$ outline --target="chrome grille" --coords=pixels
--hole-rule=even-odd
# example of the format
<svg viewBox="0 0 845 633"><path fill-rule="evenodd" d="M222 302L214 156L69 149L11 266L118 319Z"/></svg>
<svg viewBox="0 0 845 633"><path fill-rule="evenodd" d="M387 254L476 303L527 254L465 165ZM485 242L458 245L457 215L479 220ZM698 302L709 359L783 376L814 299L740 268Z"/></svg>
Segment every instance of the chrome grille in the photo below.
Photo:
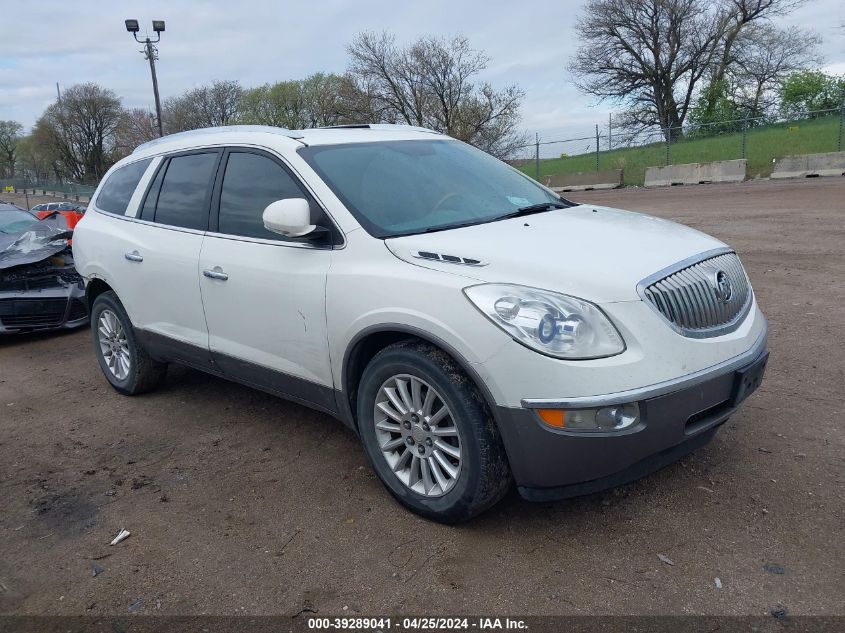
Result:
<svg viewBox="0 0 845 633"><path fill-rule="evenodd" d="M736 328L750 307L752 294L747 277L737 255L728 251L721 251L698 261L683 262L672 269L665 270L639 283L640 295L665 318L677 331L685 336L700 338L723 334Z"/></svg>

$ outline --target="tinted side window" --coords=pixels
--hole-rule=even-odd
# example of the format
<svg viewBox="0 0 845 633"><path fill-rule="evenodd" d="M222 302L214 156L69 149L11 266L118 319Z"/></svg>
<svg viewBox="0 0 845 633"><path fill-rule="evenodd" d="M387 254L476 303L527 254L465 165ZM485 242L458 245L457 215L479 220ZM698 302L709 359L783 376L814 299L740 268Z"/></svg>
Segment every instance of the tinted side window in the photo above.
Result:
<svg viewBox="0 0 845 633"><path fill-rule="evenodd" d="M193 229L203 230L207 228L208 212L207 205L218 157L218 153L202 153L174 157L170 159L162 184L157 203L154 220L157 223Z"/></svg>
<svg viewBox="0 0 845 633"><path fill-rule="evenodd" d="M122 167L112 173L104 184L97 197L96 204L100 210L120 215L125 214L128 205L134 191L152 159L145 159Z"/></svg>
<svg viewBox="0 0 845 633"><path fill-rule="evenodd" d="M281 165L267 157L251 153L231 152L228 158L220 195L219 232L232 235L279 240L286 239L279 235L266 230L263 225L262 214L267 205L275 201L286 198L308 198L293 178Z"/></svg>

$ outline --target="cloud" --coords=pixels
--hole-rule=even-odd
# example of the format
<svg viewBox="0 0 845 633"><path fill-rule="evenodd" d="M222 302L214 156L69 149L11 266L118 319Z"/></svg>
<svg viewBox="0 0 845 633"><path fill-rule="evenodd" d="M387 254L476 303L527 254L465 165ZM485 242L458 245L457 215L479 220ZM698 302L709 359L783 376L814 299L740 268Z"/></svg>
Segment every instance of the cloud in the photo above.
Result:
<svg viewBox="0 0 845 633"><path fill-rule="evenodd" d="M14 17L4 30L0 64L0 118L14 118L29 128L53 98L56 81L65 86L91 80L118 93L126 107L153 108L149 68L122 22L127 18L138 18L143 31L155 19L165 19L167 27L159 47L158 75L162 99L216 79L235 79L248 86L305 76L316 71L344 71L347 62L346 45L360 30L389 31L404 43L426 34L449 36L462 33L492 58L482 79L498 86L518 83L526 94L522 112L524 129L550 139L591 134L596 123L604 125L614 104L598 104L575 89L564 68L578 42L573 23L583 1L523 0L516 2L433 0L411 3L392 0L324 0L312 3L271 0L239 0L235 2L153 0L137 3L52 0L6 0L3 14ZM786 19L817 31L825 38L824 54L831 68L841 68L845 61L841 32L828 25L842 21L841 0L814 0Z"/></svg>

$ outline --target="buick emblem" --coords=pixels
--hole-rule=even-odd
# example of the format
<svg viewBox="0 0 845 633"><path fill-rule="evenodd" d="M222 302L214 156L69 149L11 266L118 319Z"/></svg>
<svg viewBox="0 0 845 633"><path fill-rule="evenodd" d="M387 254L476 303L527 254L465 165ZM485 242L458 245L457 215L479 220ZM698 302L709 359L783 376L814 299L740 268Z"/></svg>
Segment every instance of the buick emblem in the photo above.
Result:
<svg viewBox="0 0 845 633"><path fill-rule="evenodd" d="M732 296L733 290L731 281L727 273L722 270L716 270L714 277L715 284L714 285L716 297L721 303L728 303Z"/></svg>

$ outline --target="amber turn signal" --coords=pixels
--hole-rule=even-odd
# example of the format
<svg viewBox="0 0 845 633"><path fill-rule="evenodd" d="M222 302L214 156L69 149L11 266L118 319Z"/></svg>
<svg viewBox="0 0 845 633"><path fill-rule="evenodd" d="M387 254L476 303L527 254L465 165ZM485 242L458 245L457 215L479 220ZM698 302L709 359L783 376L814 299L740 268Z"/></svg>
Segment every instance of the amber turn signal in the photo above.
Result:
<svg viewBox="0 0 845 633"><path fill-rule="evenodd" d="M538 414L544 422L550 426L558 428L564 428L565 424L565 415L566 411L561 409L538 409Z"/></svg>
<svg viewBox="0 0 845 633"><path fill-rule="evenodd" d="M564 410L566 409L536 409L537 413L546 425L555 428L571 431L621 431L637 425L640 420L638 403L627 403L598 408Z"/></svg>

